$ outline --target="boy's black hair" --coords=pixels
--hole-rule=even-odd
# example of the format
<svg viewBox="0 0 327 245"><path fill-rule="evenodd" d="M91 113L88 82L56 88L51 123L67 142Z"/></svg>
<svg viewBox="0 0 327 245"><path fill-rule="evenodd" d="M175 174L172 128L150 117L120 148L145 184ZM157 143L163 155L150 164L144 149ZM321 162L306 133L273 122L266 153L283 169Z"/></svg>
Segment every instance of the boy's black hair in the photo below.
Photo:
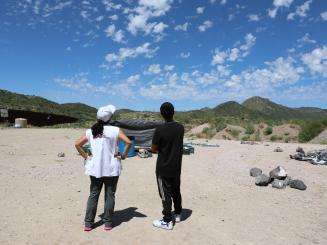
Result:
<svg viewBox="0 0 327 245"><path fill-rule="evenodd" d="M173 119L174 111L174 107L170 102L166 102L161 105L160 110L161 114L165 120L169 120Z"/></svg>

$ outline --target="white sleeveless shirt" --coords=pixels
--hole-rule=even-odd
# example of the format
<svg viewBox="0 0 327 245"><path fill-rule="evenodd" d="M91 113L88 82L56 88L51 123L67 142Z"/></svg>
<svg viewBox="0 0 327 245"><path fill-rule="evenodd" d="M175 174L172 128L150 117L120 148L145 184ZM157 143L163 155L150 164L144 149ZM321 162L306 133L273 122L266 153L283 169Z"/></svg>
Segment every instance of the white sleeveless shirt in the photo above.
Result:
<svg viewBox="0 0 327 245"><path fill-rule="evenodd" d="M85 174L93 176L97 178L104 177L108 177L119 176L122 168L120 159L113 157L117 151L118 145L118 140L119 128L112 126L104 126L103 134L102 137L93 138L91 129L86 130L86 136L90 144L92 153L92 157L88 161L86 168Z"/></svg>

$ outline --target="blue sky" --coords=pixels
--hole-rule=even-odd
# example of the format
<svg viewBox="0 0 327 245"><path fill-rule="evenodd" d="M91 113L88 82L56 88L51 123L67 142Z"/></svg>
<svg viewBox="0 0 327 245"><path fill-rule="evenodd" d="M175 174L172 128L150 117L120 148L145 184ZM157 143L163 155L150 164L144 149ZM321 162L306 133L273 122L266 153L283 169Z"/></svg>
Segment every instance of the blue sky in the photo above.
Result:
<svg viewBox="0 0 327 245"><path fill-rule="evenodd" d="M178 110L183 110L214 106L228 100L242 101L251 96L257 95L269 98L276 102L295 107L304 106L315 106L327 108L327 0L197 0L141 0L137 1L127 0L122 1L104 0L22 0L12 1L6 0L1 2L0 15L0 88L21 93L39 95L60 103L73 102L82 102L96 107L110 103L114 104L119 108L129 108L143 110L157 110L163 101L172 101Z"/></svg>

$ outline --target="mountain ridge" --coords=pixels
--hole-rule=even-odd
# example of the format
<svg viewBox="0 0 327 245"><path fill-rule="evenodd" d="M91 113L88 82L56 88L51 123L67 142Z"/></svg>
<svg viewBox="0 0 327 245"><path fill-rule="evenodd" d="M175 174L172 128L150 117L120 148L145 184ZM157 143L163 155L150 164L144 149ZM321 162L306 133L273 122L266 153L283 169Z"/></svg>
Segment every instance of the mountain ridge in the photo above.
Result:
<svg viewBox="0 0 327 245"><path fill-rule="evenodd" d="M241 103L234 101L228 101L211 108L206 107L204 108L186 111L176 111L176 117L182 120L208 120L214 117L228 117L245 119L280 120L302 119L300 120L327 118L327 109L315 107L305 107L293 108L278 104L268 99L257 96L254 96ZM0 107L11 109L17 109L51 113L71 116L77 118L82 121L94 121L96 116L97 109L91 106L81 103L66 103L60 104L38 96L15 93L5 90L0 90ZM123 119L127 114L129 118L160 119L159 112L144 112L127 109L121 109L116 112L117 118Z"/></svg>

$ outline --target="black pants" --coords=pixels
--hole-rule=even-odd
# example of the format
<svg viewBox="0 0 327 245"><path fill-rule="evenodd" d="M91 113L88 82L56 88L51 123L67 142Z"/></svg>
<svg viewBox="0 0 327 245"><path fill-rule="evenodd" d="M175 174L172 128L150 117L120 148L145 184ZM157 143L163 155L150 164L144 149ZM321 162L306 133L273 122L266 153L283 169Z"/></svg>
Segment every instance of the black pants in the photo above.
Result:
<svg viewBox="0 0 327 245"><path fill-rule="evenodd" d="M176 214L180 214L182 210L182 200L180 190L180 176L174 177L164 177L157 175L157 182L158 186L159 194L162 200L163 210L162 212L164 221L168 222L172 220L172 201L174 204L174 213Z"/></svg>
<svg viewBox="0 0 327 245"><path fill-rule="evenodd" d="M112 225L112 218L114 210L115 202L115 195L118 179L120 177L107 177L97 178L90 176L91 181L90 188L90 195L88 199L86 212L85 219L85 226L92 227L96 214L98 201L101 190L104 183L105 186L105 197L104 212L102 220L106 224Z"/></svg>

